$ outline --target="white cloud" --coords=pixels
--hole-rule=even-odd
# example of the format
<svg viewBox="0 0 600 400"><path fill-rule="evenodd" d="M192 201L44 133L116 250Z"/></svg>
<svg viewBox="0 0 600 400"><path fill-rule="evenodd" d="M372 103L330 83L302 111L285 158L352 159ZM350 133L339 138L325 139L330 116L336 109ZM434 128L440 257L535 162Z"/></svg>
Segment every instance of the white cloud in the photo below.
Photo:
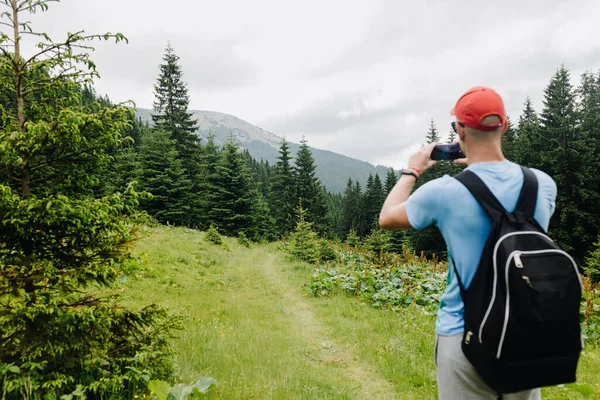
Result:
<svg viewBox="0 0 600 400"><path fill-rule="evenodd" d="M179 55L190 93L192 108L213 110L229 113L294 140L305 134L311 145L342 153L367 161L400 167L407 161L407 154L423 141L431 117L435 120L442 136L447 133L451 119L449 112L456 98L471 86L486 85L496 88L504 97L510 114L517 119L526 95L530 94L536 107L540 108L543 88L561 63L572 70L574 83L583 70L600 66L600 43L596 40L597 22L600 18L600 2L589 0L560 1L556 0L507 0L501 5L469 1L426 0L420 3L391 0L311 0L295 1L265 0L181 0L177 2L150 0L65 0L31 19L55 37L83 28L88 32L122 32L131 40L129 45L99 44L93 57L103 78L97 82L97 89L117 101L132 99L141 107L151 107L152 88L167 41L171 41Z"/></svg>

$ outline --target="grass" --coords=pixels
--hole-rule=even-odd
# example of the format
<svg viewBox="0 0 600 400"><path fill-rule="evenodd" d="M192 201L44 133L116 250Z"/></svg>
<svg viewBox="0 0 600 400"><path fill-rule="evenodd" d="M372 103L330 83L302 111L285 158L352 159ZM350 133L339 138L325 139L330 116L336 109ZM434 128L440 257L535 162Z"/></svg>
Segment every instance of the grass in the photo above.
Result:
<svg viewBox="0 0 600 400"><path fill-rule="evenodd" d="M292 262L273 245L254 245L249 249L238 244L237 240L224 238L223 244L215 245L205 240L203 233L185 229L163 227L145 231L146 236L136 244L132 252L140 261L128 271L128 278L124 280L123 295L128 302L139 306L154 302L186 316L186 329L179 332L173 341L176 371L182 381L190 383L202 376L216 377L220 385L209 392L208 399L434 399L437 395L433 359L434 333L434 319L411 306L398 313L382 311L345 296L318 298L308 295L306 285L313 270L308 264ZM563 399L600 398L597 385L600 381L600 349L588 347L582 356L579 373L578 387L544 389L544 398Z"/></svg>

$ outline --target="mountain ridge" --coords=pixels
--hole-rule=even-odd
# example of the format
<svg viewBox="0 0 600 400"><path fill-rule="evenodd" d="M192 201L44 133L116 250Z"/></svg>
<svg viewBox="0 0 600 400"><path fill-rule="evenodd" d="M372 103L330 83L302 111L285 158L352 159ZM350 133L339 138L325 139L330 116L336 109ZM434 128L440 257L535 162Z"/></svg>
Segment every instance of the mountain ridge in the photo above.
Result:
<svg viewBox="0 0 600 400"><path fill-rule="evenodd" d="M193 118L198 120L198 135L205 140L208 138L209 132L213 134L215 143L220 146L231 136L256 159L268 161L272 166L276 161L282 138L277 135L232 115L220 112L204 110L189 110L193 114ZM319 149L310 146L317 167L315 174L330 193L343 193L349 179L358 180L364 189L369 175L378 173L383 182L387 171L392 168L376 165L328 150ZM152 125L151 110L142 108L138 108L135 115ZM300 146L298 143L288 141L292 155L294 159Z"/></svg>

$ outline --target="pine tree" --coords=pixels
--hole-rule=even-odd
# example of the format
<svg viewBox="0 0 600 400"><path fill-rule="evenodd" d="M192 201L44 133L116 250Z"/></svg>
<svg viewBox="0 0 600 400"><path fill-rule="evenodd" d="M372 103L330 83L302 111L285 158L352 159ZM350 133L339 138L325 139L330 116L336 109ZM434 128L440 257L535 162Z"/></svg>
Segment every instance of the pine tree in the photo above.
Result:
<svg viewBox="0 0 600 400"><path fill-rule="evenodd" d="M164 63L159 66L160 74L154 87L155 100L153 106L152 119L155 127L171 134L177 145L177 150L190 179L197 173L196 160L200 140L197 134L197 120L193 120L193 114L188 112L189 104L189 97L186 85L182 78L183 74L179 62L179 58L169 43L163 57Z"/></svg>
<svg viewBox="0 0 600 400"><path fill-rule="evenodd" d="M3 399L116 398L137 398L147 393L147 379L168 380L171 369L166 338L172 325L163 310L156 306L130 308L121 302L115 287L135 232L127 220L137 211L138 195L132 187L123 188L121 194L102 196L92 190L99 172L111 159L110 151L119 147L132 110L123 106L107 106L98 101L84 103L80 89L99 75L90 57L92 40L127 40L120 34L87 35L82 32L68 34L65 41L54 41L46 33L37 31L28 18L38 20L52 2L6 0L2 5L6 7L0 18L7 28L0 36L1 53L0 60L0 145L2 155L0 165L0 218L2 222L0 230L0 375ZM27 33L40 42L32 43L24 39ZM31 58L21 51L25 44L28 52Z"/></svg>
<svg viewBox="0 0 600 400"><path fill-rule="evenodd" d="M153 129L142 138L139 156L138 182L141 190L151 193L152 197L141 201L140 207L156 218L159 222L182 226L190 224L190 210L189 194L192 185L191 181L187 178L177 151L175 142L171 137L169 133L158 129Z"/></svg>
<svg viewBox="0 0 600 400"><path fill-rule="evenodd" d="M570 82L570 73L563 65L554 75L544 92L544 107L541 114L541 134L533 144L533 149L541 149L538 167L554 178L558 188L555 214L551 221L550 230L556 241L581 263L595 241L597 229L595 225L596 205L589 202L590 196L585 184L589 173L589 166L593 164L594 149L590 147L588 135L579 128L575 98L575 91Z"/></svg>
<svg viewBox="0 0 600 400"><path fill-rule="evenodd" d="M540 156L542 149L535 147L542 145L540 138L541 127L539 117L533 107L530 97L527 96L522 114L519 119L518 128L518 133L513 154L514 161L525 166L539 166L540 162Z"/></svg>
<svg viewBox="0 0 600 400"><path fill-rule="evenodd" d="M129 184L135 181L138 172L140 168L139 165L138 154L132 146L120 149L119 149L106 174L104 189L106 194L113 194L119 192L123 192Z"/></svg>
<svg viewBox="0 0 600 400"><path fill-rule="evenodd" d="M344 232L342 220L343 212L343 196L338 193L332 193L326 191L325 195L327 206L326 221L327 219L327 237L331 239L340 238L344 237Z"/></svg>
<svg viewBox="0 0 600 400"><path fill-rule="evenodd" d="M397 183L398 179L394 170L393 169L389 169L386 176L385 187L385 191L386 197L390 193Z"/></svg>
<svg viewBox="0 0 600 400"><path fill-rule="evenodd" d="M505 157L510 160L515 160L516 147L517 141L517 133L512 123L511 119L507 116L508 127L502 137L502 150Z"/></svg>
<svg viewBox="0 0 600 400"><path fill-rule="evenodd" d="M217 166L212 189L207 195L207 202L209 206L207 213L209 220L214 222L221 232L228 236L235 237L241 232L253 240L259 240L259 232L258 213L260 196L255 184L252 179L249 169L239 150L238 146L231 140L227 140L220 153L220 159ZM259 205L263 207L264 203Z"/></svg>
<svg viewBox="0 0 600 400"><path fill-rule="evenodd" d="M366 184L365 191L360 200L361 208L361 221L360 228L357 233L363 238L367 236L370 232L373 225L374 217L371 212L372 211L369 202L373 192L374 179L372 174L370 173Z"/></svg>
<svg viewBox="0 0 600 400"><path fill-rule="evenodd" d="M199 170L198 179L198 194L195 201L196 205L194 215L194 219L198 224L200 229L206 230L216 221L211 219L210 215L210 211L212 207L211 199L212 194L217 191L220 180L217 170L220 160L219 153L219 149L214 142L214 135L210 132L206 144L203 146L198 165Z"/></svg>
<svg viewBox="0 0 600 400"><path fill-rule="evenodd" d="M450 144L454 143L457 137L456 132L455 134L454 130L450 130L448 138L447 143Z"/></svg>
<svg viewBox="0 0 600 400"><path fill-rule="evenodd" d="M295 201L296 201L295 190L295 181L294 170L292 164L292 158L288 142L283 137L279 150L279 155L273 170L273 174L271 179L270 198L270 203L272 212L275 219L276 231L279 236L286 235L294 229Z"/></svg>
<svg viewBox="0 0 600 400"><path fill-rule="evenodd" d="M589 204L600 204L600 174L596 171L600 171L600 130L600 73L586 72L581 76L581 84L577 91L579 95L579 120L581 125L581 129L587 140L588 145L592 148L595 155L591 160L591 163L585 170L584 184L589 197ZM599 227L596 232L590 232L590 234L596 236L600 235L600 213L594 213L595 219L593 226Z"/></svg>
<svg viewBox="0 0 600 400"><path fill-rule="evenodd" d="M306 221L312 222L319 233L323 233L325 224L325 220L326 208L324 196L324 191L319 180L315 175L316 167L312 153L307 143L307 140L303 137L299 150L296 156L294 169L295 181L296 207L301 207L306 210Z"/></svg>
<svg viewBox="0 0 600 400"><path fill-rule="evenodd" d="M525 107L521 116L520 117L519 122L519 126L524 123L530 123L538 120L538 116L533 107L531 99L528 95L524 103Z"/></svg>
<svg viewBox="0 0 600 400"><path fill-rule="evenodd" d="M362 197L361 188L359 182L354 183L351 179L349 179L344 194L342 204L342 211L341 222L343 235L341 239L345 239L352 229L358 235L358 231L362 229L362 203L361 199Z"/></svg>
<svg viewBox="0 0 600 400"><path fill-rule="evenodd" d="M428 144L435 143L439 142L440 138L439 134L436 127L433 119L431 119L430 123L430 127L428 133L426 137L426 141Z"/></svg>
<svg viewBox="0 0 600 400"><path fill-rule="evenodd" d="M385 199L384 194L383 186L378 174L373 177L371 174L368 179L367 186L363 199L364 220L363 221L365 231L364 232L365 235L369 235L372 231L378 227L378 218Z"/></svg>

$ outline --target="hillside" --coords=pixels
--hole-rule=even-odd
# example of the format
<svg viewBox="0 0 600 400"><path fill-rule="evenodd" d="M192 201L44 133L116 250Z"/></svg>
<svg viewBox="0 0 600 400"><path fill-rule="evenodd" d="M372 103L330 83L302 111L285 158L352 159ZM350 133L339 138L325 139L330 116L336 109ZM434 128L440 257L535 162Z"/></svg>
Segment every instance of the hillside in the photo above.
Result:
<svg viewBox="0 0 600 400"><path fill-rule="evenodd" d="M258 160L263 159L271 164L275 162L278 155L278 149L281 141L281 137L231 115L210 111L192 111L198 122L200 137L207 138L210 131L215 137L215 142L219 145L223 144L231 133L241 146L249 151L252 156ZM317 175L328 191L336 193L344 192L348 179L358 180L364 188L369 175L377 173L384 179L388 169L383 166L376 166L372 164L326 150L311 148L317 167ZM137 108L137 116L144 121L152 122L150 115L151 111L147 109ZM299 144L290 142L290 148L294 157L299 148Z"/></svg>

